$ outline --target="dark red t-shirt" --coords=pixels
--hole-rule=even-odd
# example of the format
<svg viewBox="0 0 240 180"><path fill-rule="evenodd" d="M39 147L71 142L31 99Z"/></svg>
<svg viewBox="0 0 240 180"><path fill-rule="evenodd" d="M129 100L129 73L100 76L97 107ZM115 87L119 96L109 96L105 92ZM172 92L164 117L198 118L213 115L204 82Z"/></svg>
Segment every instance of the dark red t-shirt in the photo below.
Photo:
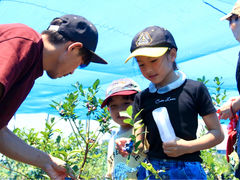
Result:
<svg viewBox="0 0 240 180"><path fill-rule="evenodd" d="M7 125L10 120L19 107L25 99L29 93L32 88L35 81L38 77L42 76L43 72L43 64L42 59L43 43L41 37L41 35L34 30L27 26L22 24L4 24L0 26L0 81L4 86L4 92L3 96L0 100L0 129Z"/></svg>

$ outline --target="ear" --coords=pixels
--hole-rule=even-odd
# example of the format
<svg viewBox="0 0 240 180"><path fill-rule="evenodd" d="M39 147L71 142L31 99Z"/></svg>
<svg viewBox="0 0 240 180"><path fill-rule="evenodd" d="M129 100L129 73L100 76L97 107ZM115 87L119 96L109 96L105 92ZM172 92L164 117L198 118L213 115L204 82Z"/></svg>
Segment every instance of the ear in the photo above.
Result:
<svg viewBox="0 0 240 180"><path fill-rule="evenodd" d="M172 48L169 53L170 58L172 62L174 62L176 58L177 54L177 52L175 48Z"/></svg>
<svg viewBox="0 0 240 180"><path fill-rule="evenodd" d="M80 42L73 42L75 43L72 43L68 46L67 51L69 52L73 52L71 51L77 50L83 47L83 44ZM79 52L78 50L77 52Z"/></svg>

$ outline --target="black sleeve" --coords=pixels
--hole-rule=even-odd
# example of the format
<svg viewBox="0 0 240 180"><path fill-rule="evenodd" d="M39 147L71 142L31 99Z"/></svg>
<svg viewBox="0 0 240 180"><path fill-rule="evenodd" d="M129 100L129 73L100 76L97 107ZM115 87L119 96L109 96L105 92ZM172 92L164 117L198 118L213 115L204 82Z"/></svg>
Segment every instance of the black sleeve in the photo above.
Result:
<svg viewBox="0 0 240 180"><path fill-rule="evenodd" d="M200 81L197 91L197 104L198 112L200 116L204 116L209 114L217 112L216 111L216 110L213 104L212 99L206 86L201 82Z"/></svg>

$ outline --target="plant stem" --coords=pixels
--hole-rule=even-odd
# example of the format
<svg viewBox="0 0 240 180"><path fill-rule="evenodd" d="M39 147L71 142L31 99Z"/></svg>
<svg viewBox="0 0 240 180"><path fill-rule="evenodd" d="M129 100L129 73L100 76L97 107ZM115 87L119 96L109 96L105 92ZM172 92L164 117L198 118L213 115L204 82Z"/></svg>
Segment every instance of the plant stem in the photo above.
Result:
<svg viewBox="0 0 240 180"><path fill-rule="evenodd" d="M79 179L81 179L81 175L83 171L84 166L86 162L88 153L89 152L88 145L89 147L89 142L87 142L86 145L85 154L84 155L84 159L80 169L79 175Z"/></svg>
<svg viewBox="0 0 240 180"><path fill-rule="evenodd" d="M10 171L16 172L16 173L21 175L22 176L23 176L28 179L32 180L34 179L30 178L27 176L23 174L22 173L9 168L1 164L0 163L0 167L1 167Z"/></svg>
<svg viewBox="0 0 240 180"><path fill-rule="evenodd" d="M79 146L81 147L81 144L79 140L76 132L72 124L71 120L69 120L69 122L73 131L76 138ZM86 144L86 142L85 139L82 137L77 127L77 126L74 121L73 121L75 125L76 129L77 128L79 135L83 140Z"/></svg>

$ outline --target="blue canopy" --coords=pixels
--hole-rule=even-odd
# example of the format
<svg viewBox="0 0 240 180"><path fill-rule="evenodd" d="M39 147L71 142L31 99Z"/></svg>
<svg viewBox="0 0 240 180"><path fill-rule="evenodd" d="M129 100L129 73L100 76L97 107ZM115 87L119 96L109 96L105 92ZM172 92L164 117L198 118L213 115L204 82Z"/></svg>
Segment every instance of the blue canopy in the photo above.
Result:
<svg viewBox="0 0 240 180"><path fill-rule="evenodd" d="M136 64L131 60L124 65L124 61L129 54L131 41L135 34L144 28L151 25L156 25L164 27L172 33L178 47L177 62L179 69L186 73L187 77L195 80L204 76L211 81L207 84L210 90L214 88L213 80L215 76L223 77L223 88L227 90L227 95L231 96L238 94L236 86L235 73L239 49L239 44L234 38L228 24L228 21L220 21L220 17L224 16L223 12L228 13L233 7L235 0L213 0L209 1L197 0L135 0L123 0L119 1L107 0L102 1L98 0L83 0L79 1L73 0L0 0L0 23L23 23L33 28L40 33L48 27L49 23L53 18L66 14L77 14L85 17L95 24L99 33L99 41L96 52L110 63L107 65L103 65L91 63L86 69L77 69L74 74L60 79L51 80L46 74L36 80L34 87L25 101L21 106L17 113L38 113L43 112L52 114L56 112L49 105L53 100L60 101L66 94L72 90L71 84L75 84L78 80L85 88L92 84L97 78L100 79L101 87L99 94L100 97L104 98L105 90L111 81L119 78L130 77L139 83L142 89L146 88L149 83L141 74Z"/></svg>

